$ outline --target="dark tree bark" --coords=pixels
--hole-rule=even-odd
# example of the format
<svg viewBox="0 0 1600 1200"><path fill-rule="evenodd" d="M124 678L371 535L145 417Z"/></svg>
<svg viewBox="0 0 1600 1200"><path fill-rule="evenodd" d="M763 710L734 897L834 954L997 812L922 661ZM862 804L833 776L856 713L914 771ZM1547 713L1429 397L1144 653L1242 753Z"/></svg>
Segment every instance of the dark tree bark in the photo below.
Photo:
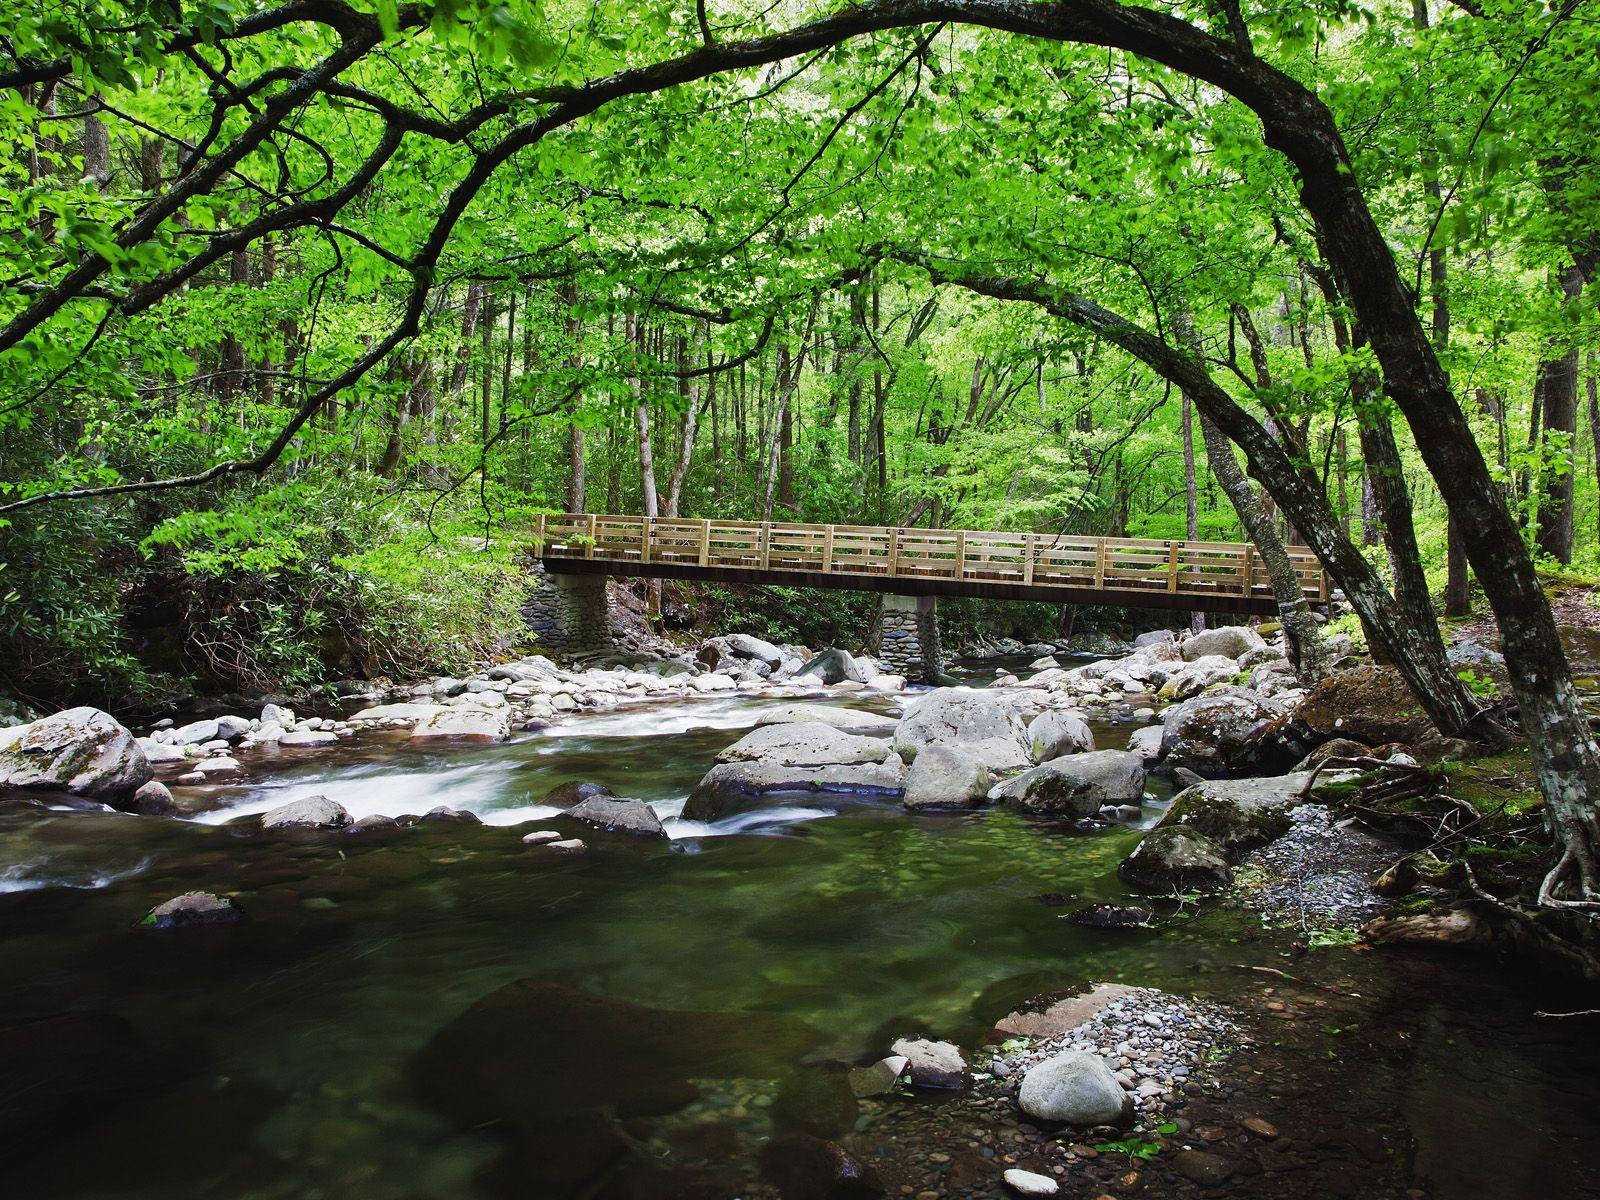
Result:
<svg viewBox="0 0 1600 1200"><path fill-rule="evenodd" d="M1540 363L1537 391L1540 401L1545 441L1553 434L1563 435L1560 463L1545 466L1539 492L1537 543L1540 549L1563 563L1570 563L1573 549L1573 513L1578 392L1578 353L1575 346ZM1560 285L1564 299L1569 302L1578 299L1583 287L1583 276L1577 265L1568 265L1560 274Z"/></svg>

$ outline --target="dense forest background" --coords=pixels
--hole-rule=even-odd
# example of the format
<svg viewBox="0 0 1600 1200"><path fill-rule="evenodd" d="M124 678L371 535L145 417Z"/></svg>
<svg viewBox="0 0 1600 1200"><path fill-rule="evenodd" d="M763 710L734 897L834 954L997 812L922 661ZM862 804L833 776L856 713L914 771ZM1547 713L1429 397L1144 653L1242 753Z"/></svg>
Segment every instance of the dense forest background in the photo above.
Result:
<svg viewBox="0 0 1600 1200"><path fill-rule="evenodd" d="M403 674L484 656L517 643L523 530L540 509L1231 539L1244 537L1188 397L1128 351L1028 300L1066 286L1196 352L1208 373L1314 472L1339 519L1381 572L1390 570L1363 429L1392 429L1431 588L1451 616L1470 610L1469 576L1436 488L1388 401L1284 159L1263 143L1255 115L1220 90L1123 52L929 21L615 100L506 150L507 136L583 80L806 20L813 5L497 4L243 6L105 0L68 9L7 4L0 140L2 318L28 313L86 261L109 266L0 352L0 662L14 700L122 698L154 687L297 687L351 672ZM1316 90L1337 116L1359 179L1506 501L1543 566L1600 573L1596 294L1586 287L1600 233L1595 4L1336 2L1172 11L1204 25L1246 19L1255 52ZM843 623L851 598L707 598L719 616L798 636Z"/></svg>

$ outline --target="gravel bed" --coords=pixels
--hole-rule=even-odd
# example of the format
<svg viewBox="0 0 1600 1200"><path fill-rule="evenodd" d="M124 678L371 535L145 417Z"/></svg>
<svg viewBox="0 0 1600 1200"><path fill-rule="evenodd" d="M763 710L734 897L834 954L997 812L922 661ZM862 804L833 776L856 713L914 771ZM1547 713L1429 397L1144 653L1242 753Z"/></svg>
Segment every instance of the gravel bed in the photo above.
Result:
<svg viewBox="0 0 1600 1200"><path fill-rule="evenodd" d="M993 1082L1013 1097L1029 1067L1053 1056L1068 1051L1090 1051L1104 1058L1134 1102L1137 1127L1154 1128L1188 1097L1221 1086L1215 1069L1222 1056L1238 1044L1238 1031L1221 1007L1148 988L1136 988L1112 1000L1087 1020L1059 1035L1021 1045L1012 1041L986 1065Z"/></svg>
<svg viewBox="0 0 1600 1200"><path fill-rule="evenodd" d="M1387 909L1390 903L1372 891L1371 885L1399 856L1393 844L1346 821L1335 821L1325 805L1305 804L1290 811L1290 831L1246 856L1237 875L1237 894L1242 902L1275 923L1295 924L1306 930L1353 929Z"/></svg>

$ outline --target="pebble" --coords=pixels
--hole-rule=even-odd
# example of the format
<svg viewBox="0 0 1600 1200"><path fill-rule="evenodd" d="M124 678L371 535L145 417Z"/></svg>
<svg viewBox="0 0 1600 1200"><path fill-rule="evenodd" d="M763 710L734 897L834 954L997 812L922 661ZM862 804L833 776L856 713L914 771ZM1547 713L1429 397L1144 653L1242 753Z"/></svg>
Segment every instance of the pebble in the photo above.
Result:
<svg viewBox="0 0 1600 1200"><path fill-rule="evenodd" d="M1004 1172L1002 1177L1005 1183L1021 1196L1040 1197L1057 1195L1059 1184L1052 1178L1029 1171L1013 1168Z"/></svg>

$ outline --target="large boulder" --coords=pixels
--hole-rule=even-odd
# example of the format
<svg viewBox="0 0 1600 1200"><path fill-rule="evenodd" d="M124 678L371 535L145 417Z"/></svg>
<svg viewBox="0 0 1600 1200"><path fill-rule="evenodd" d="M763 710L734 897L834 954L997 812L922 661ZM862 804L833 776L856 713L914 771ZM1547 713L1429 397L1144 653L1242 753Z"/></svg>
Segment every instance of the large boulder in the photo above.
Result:
<svg viewBox="0 0 1600 1200"><path fill-rule="evenodd" d="M1313 686L1298 707L1292 719L1292 726L1314 744L1334 738L1346 738L1373 746L1397 742L1411 744L1426 743L1440 736L1399 672L1392 667L1364 666L1337 672Z"/></svg>
<svg viewBox="0 0 1600 1200"><path fill-rule="evenodd" d="M756 726L802 723L819 723L828 725L843 732L865 737L893 737L899 722L897 718L880 714L826 704L797 703L778 707L758 714Z"/></svg>
<svg viewBox="0 0 1600 1200"><path fill-rule="evenodd" d="M1252 629L1246 626L1223 626L1195 633L1183 642L1180 646L1184 659L1191 662L1207 656L1219 655L1236 661L1248 653L1266 646L1264 639Z"/></svg>
<svg viewBox="0 0 1600 1200"><path fill-rule="evenodd" d="M1132 733L1128 739L1127 750L1140 754L1147 764L1160 762L1165 729L1161 726L1149 726Z"/></svg>
<svg viewBox="0 0 1600 1200"><path fill-rule="evenodd" d="M263 815L262 824L265 829L343 828L351 823L351 816L344 806L326 796L314 795L270 810Z"/></svg>
<svg viewBox="0 0 1600 1200"><path fill-rule="evenodd" d="M1290 824L1289 812L1310 799L1327 796L1339 782L1350 777L1348 772L1325 771L1317 775L1313 789L1313 772L1303 771L1275 777L1204 781L1179 791L1159 823L1158 828L1187 827L1203 835L1230 857L1267 842L1288 831Z"/></svg>
<svg viewBox="0 0 1600 1200"><path fill-rule="evenodd" d="M819 722L759 726L720 753L717 762L754 762L788 767L803 766L846 765L884 762L893 752L888 740L860 737Z"/></svg>
<svg viewBox="0 0 1600 1200"><path fill-rule="evenodd" d="M1246 689L1227 687L1204 693L1169 709L1163 718L1162 757L1169 763L1201 771L1230 771L1240 769L1254 761L1268 724L1280 714Z"/></svg>
<svg viewBox="0 0 1600 1200"><path fill-rule="evenodd" d="M546 794L543 800L544 805L560 808L570 808L592 797L614 798L614 793L604 785L586 781L568 780L554 786Z"/></svg>
<svg viewBox="0 0 1600 1200"><path fill-rule="evenodd" d="M734 656L760 662L771 668L777 668L782 664L784 656L781 650L771 643L749 634L737 633L726 636L725 643Z"/></svg>
<svg viewBox="0 0 1600 1200"><path fill-rule="evenodd" d="M1171 645L1176 643L1176 634L1170 630L1153 630L1137 635L1133 640L1132 647L1136 650L1155 645Z"/></svg>
<svg viewBox="0 0 1600 1200"><path fill-rule="evenodd" d="M1035 762L1043 762L1067 755L1094 750L1095 746L1093 734L1086 722L1077 714L1056 710L1047 710L1033 719L1026 728Z"/></svg>
<svg viewBox="0 0 1600 1200"><path fill-rule="evenodd" d="M810 767L790 767L773 763L739 762L718 763L704 776L686 800L682 814L686 820L715 821L753 806L766 796L814 793L897 797L903 794L906 777L905 765L893 755L886 762Z"/></svg>
<svg viewBox="0 0 1600 1200"><path fill-rule="evenodd" d="M842 649L833 648L823 650L800 668L795 674L796 678L816 677L822 683L831 685L847 681L865 683L874 673L858 662L849 652Z"/></svg>
<svg viewBox="0 0 1600 1200"><path fill-rule="evenodd" d="M1098 1055L1081 1050L1056 1055L1033 1066L1024 1075L1018 1097L1019 1105L1028 1116L1040 1121L1086 1127L1123 1124L1133 1116L1133 1103L1106 1062Z"/></svg>
<svg viewBox="0 0 1600 1200"><path fill-rule="evenodd" d="M963 808L982 804L986 798L990 783L990 771L982 761L961 747L936 744L923 748L907 772L903 803L908 808Z"/></svg>
<svg viewBox="0 0 1600 1200"><path fill-rule="evenodd" d="M909 761L925 746L935 744L957 744L984 762L993 771L1016 770L1033 762L1025 728L1015 709L983 693L961 688L941 688L931 691L910 707L895 734L894 748Z"/></svg>
<svg viewBox="0 0 1600 1200"><path fill-rule="evenodd" d="M1219 891L1231 882L1231 869L1220 847L1199 831L1182 825L1162 825L1150 831L1118 868L1119 876L1134 887L1147 892Z"/></svg>
<svg viewBox="0 0 1600 1200"><path fill-rule="evenodd" d="M609 831L650 838L664 839L668 836L659 818L652 808L642 800L590 797L567 811L566 816L591 826Z"/></svg>
<svg viewBox="0 0 1600 1200"><path fill-rule="evenodd" d="M110 715L93 707L79 707L56 713L25 726L13 727L0 736L0 786L58 789L112 803L126 800L153 776L152 769L134 736Z"/></svg>
<svg viewBox="0 0 1600 1200"><path fill-rule="evenodd" d="M510 714L507 708L492 709L471 706L445 708L422 720L412 729L411 738L417 740L448 739L478 741L504 741L510 736Z"/></svg>
<svg viewBox="0 0 1600 1200"><path fill-rule="evenodd" d="M1144 760L1139 754L1125 751L1103 750L1065 756L1040 765L998 785L989 792L991 800L1013 803L1024 811L1036 814L1083 817L1093 815L1106 804L1138 804L1142 798L1147 776Z"/></svg>
<svg viewBox="0 0 1600 1200"><path fill-rule="evenodd" d="M429 719L440 713L452 711L442 705L426 702L399 702L369 707L359 710L348 719L353 723L384 722L404 722L415 723Z"/></svg>

